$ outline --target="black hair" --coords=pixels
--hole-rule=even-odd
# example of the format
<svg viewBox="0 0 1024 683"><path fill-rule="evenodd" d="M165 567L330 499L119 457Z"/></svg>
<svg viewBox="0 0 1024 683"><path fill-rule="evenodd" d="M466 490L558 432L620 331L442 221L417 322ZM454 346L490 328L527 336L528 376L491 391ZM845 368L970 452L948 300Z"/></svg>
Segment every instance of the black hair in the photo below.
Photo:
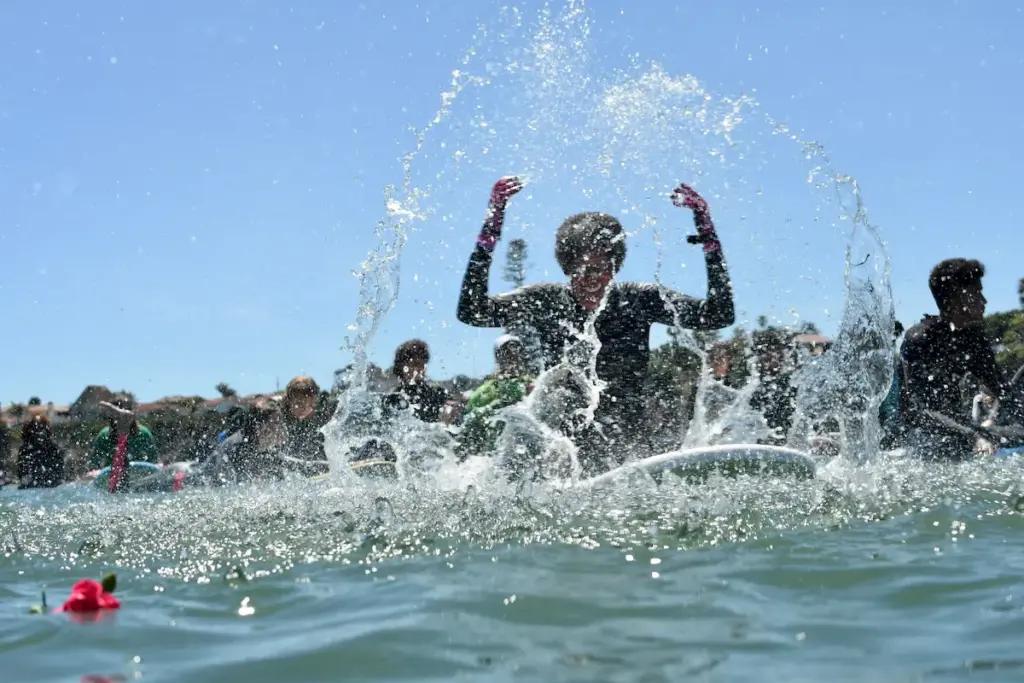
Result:
<svg viewBox="0 0 1024 683"><path fill-rule="evenodd" d="M396 376L401 376L402 369L410 363L410 361L421 360L425 363L429 363L430 358L429 347L425 341L418 339L412 339L401 344L396 348L392 369L392 373Z"/></svg>
<svg viewBox="0 0 1024 683"><path fill-rule="evenodd" d="M606 213L594 212L586 212L572 215L563 222L556 233L555 258L566 275L571 275L585 254L595 250L609 254L613 261L613 267L616 272L622 267L626 253L625 236L621 223L614 217Z"/></svg>
<svg viewBox="0 0 1024 683"><path fill-rule="evenodd" d="M929 279L929 287L940 311L944 311L947 307L948 302L967 287L978 283L985 274L985 268L982 263L973 259L955 258L945 260L936 265L931 271Z"/></svg>

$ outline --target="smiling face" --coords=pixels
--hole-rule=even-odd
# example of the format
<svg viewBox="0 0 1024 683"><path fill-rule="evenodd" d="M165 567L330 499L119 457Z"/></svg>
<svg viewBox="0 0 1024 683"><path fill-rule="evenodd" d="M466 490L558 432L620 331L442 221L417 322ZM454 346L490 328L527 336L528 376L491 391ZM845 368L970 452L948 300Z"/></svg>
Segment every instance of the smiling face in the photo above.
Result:
<svg viewBox="0 0 1024 683"><path fill-rule="evenodd" d="M292 417L298 420L302 420L307 418L312 415L316 408L317 398L315 395L305 394L299 394L288 397L287 405Z"/></svg>
<svg viewBox="0 0 1024 683"><path fill-rule="evenodd" d="M584 254L574 269L570 277L570 282L572 293L577 302L586 310L590 311L597 310L604 298L615 272L614 262L610 254L597 251L591 251Z"/></svg>

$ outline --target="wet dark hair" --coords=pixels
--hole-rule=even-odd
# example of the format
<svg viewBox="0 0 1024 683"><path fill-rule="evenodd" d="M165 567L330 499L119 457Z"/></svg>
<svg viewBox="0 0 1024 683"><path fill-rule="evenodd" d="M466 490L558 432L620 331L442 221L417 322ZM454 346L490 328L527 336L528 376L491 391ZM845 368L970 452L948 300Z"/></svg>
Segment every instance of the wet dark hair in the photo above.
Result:
<svg viewBox="0 0 1024 683"><path fill-rule="evenodd" d="M300 376L292 379L286 387L286 396L290 398L301 396L317 396L320 390L318 385L312 377L304 376Z"/></svg>
<svg viewBox="0 0 1024 683"><path fill-rule="evenodd" d="M40 414L34 416L28 421L23 424L21 428L21 437L23 441L42 441L52 439L52 429L49 419L44 415Z"/></svg>
<svg viewBox="0 0 1024 683"><path fill-rule="evenodd" d="M611 256L615 273L622 267L626 253L625 236L621 223L614 217L608 214L597 212L583 212L569 217L561 224L556 234L555 258L566 275L570 276L586 253L593 251L605 252Z"/></svg>
<svg viewBox="0 0 1024 683"><path fill-rule="evenodd" d="M412 361L422 360L424 363L428 363L430 359L429 347L425 341L418 339L412 339L401 344L396 348L392 369L393 376L400 376L403 367L407 366Z"/></svg>
<svg viewBox="0 0 1024 683"><path fill-rule="evenodd" d="M955 258L945 260L936 265L932 270L929 279L929 287L940 311L945 310L949 301L967 287L979 283L985 273L985 266L977 260L971 259Z"/></svg>

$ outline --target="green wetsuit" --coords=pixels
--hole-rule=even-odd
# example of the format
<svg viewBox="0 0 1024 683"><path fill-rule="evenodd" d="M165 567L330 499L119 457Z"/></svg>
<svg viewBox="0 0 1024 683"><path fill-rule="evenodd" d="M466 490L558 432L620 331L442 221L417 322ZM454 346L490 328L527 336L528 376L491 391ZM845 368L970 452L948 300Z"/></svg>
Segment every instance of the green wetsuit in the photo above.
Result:
<svg viewBox="0 0 1024 683"><path fill-rule="evenodd" d="M532 378L524 377L500 377L486 380L482 385L472 392L467 402L463 426L460 436L460 444L466 455L492 449L503 427L502 423L496 423L491 419L496 411L519 402L533 389Z"/></svg>
<svg viewBox="0 0 1024 683"><path fill-rule="evenodd" d="M149 429L141 425L137 425L137 429L130 433L127 440L127 458L128 462L141 461L157 463L158 459L158 450L153 436ZM99 469L113 465L113 458L116 450L117 439L108 425L102 429L93 441L93 447L88 461L90 469Z"/></svg>

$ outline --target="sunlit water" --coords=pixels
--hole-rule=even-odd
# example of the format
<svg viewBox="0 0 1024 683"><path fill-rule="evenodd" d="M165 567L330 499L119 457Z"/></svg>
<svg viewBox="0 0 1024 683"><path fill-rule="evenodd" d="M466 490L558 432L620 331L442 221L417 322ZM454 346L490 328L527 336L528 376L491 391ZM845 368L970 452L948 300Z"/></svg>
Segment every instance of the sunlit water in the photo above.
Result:
<svg viewBox="0 0 1024 683"><path fill-rule="evenodd" d="M405 162L403 181L387 191L378 247L357 269L362 297L346 343L356 360L352 386L326 431L333 481L115 498L85 487L0 494L0 645L2 681L75 681L89 675L150 681L524 680L547 681L821 681L1020 680L1024 670L1019 644L1024 625L1020 488L1024 466L1016 462L940 466L878 453L873 413L889 385L891 369L889 264L878 231L868 222L856 182L833 169L823 150L759 111L753 96L722 97L706 91L695 77L638 61L620 69L595 58L584 4L572 1L534 16L512 7L479 33ZM699 251L685 244L690 219L670 207L666 194L679 181L692 182L710 200L734 276L740 323L764 313L776 324L838 321L835 351L796 377L803 390L790 444L802 449L820 412L839 419L844 457L822 465L817 480L717 479L698 485L637 475L606 490L552 483L508 484L481 463L456 468L439 432L393 434L404 477L398 484L346 476L341 463L357 438L380 435L362 418L378 404L362 390L360 370L382 322L426 261L449 264L454 289L482 215L479 175L519 173L531 181L510 211L506 237L525 235L534 249L548 249L553 228L570 212L593 208L620 214L630 233L626 277L651 279L700 294L704 285ZM98 623L75 623L63 615L28 613L45 589L50 609L60 604L75 581L116 569L123 608ZM455 289L418 311L419 333L441 334L453 324ZM415 448L437 456L436 471L418 475L407 461ZM704 444L720 425L704 424L700 407L686 444ZM770 311L746 309L749 294L770 288L778 294ZM750 418L739 401L717 419L744 425Z"/></svg>
<svg viewBox="0 0 1024 683"><path fill-rule="evenodd" d="M24 493L3 493L0 644L5 681L73 681L92 673L154 681L519 680L679 681L959 680L971 671L982 680L1019 680L1024 613L1023 550L1015 536L1024 530L1018 488L1024 468L1017 464L917 468L898 461L878 467L872 476L826 475L817 481L718 480L699 486L639 479L609 491L442 487L430 482L399 486L367 482L344 489L300 485L114 499L87 489ZM29 615L44 586L51 607L60 603L75 580L116 569L123 609L98 624L75 624L63 615Z"/></svg>

